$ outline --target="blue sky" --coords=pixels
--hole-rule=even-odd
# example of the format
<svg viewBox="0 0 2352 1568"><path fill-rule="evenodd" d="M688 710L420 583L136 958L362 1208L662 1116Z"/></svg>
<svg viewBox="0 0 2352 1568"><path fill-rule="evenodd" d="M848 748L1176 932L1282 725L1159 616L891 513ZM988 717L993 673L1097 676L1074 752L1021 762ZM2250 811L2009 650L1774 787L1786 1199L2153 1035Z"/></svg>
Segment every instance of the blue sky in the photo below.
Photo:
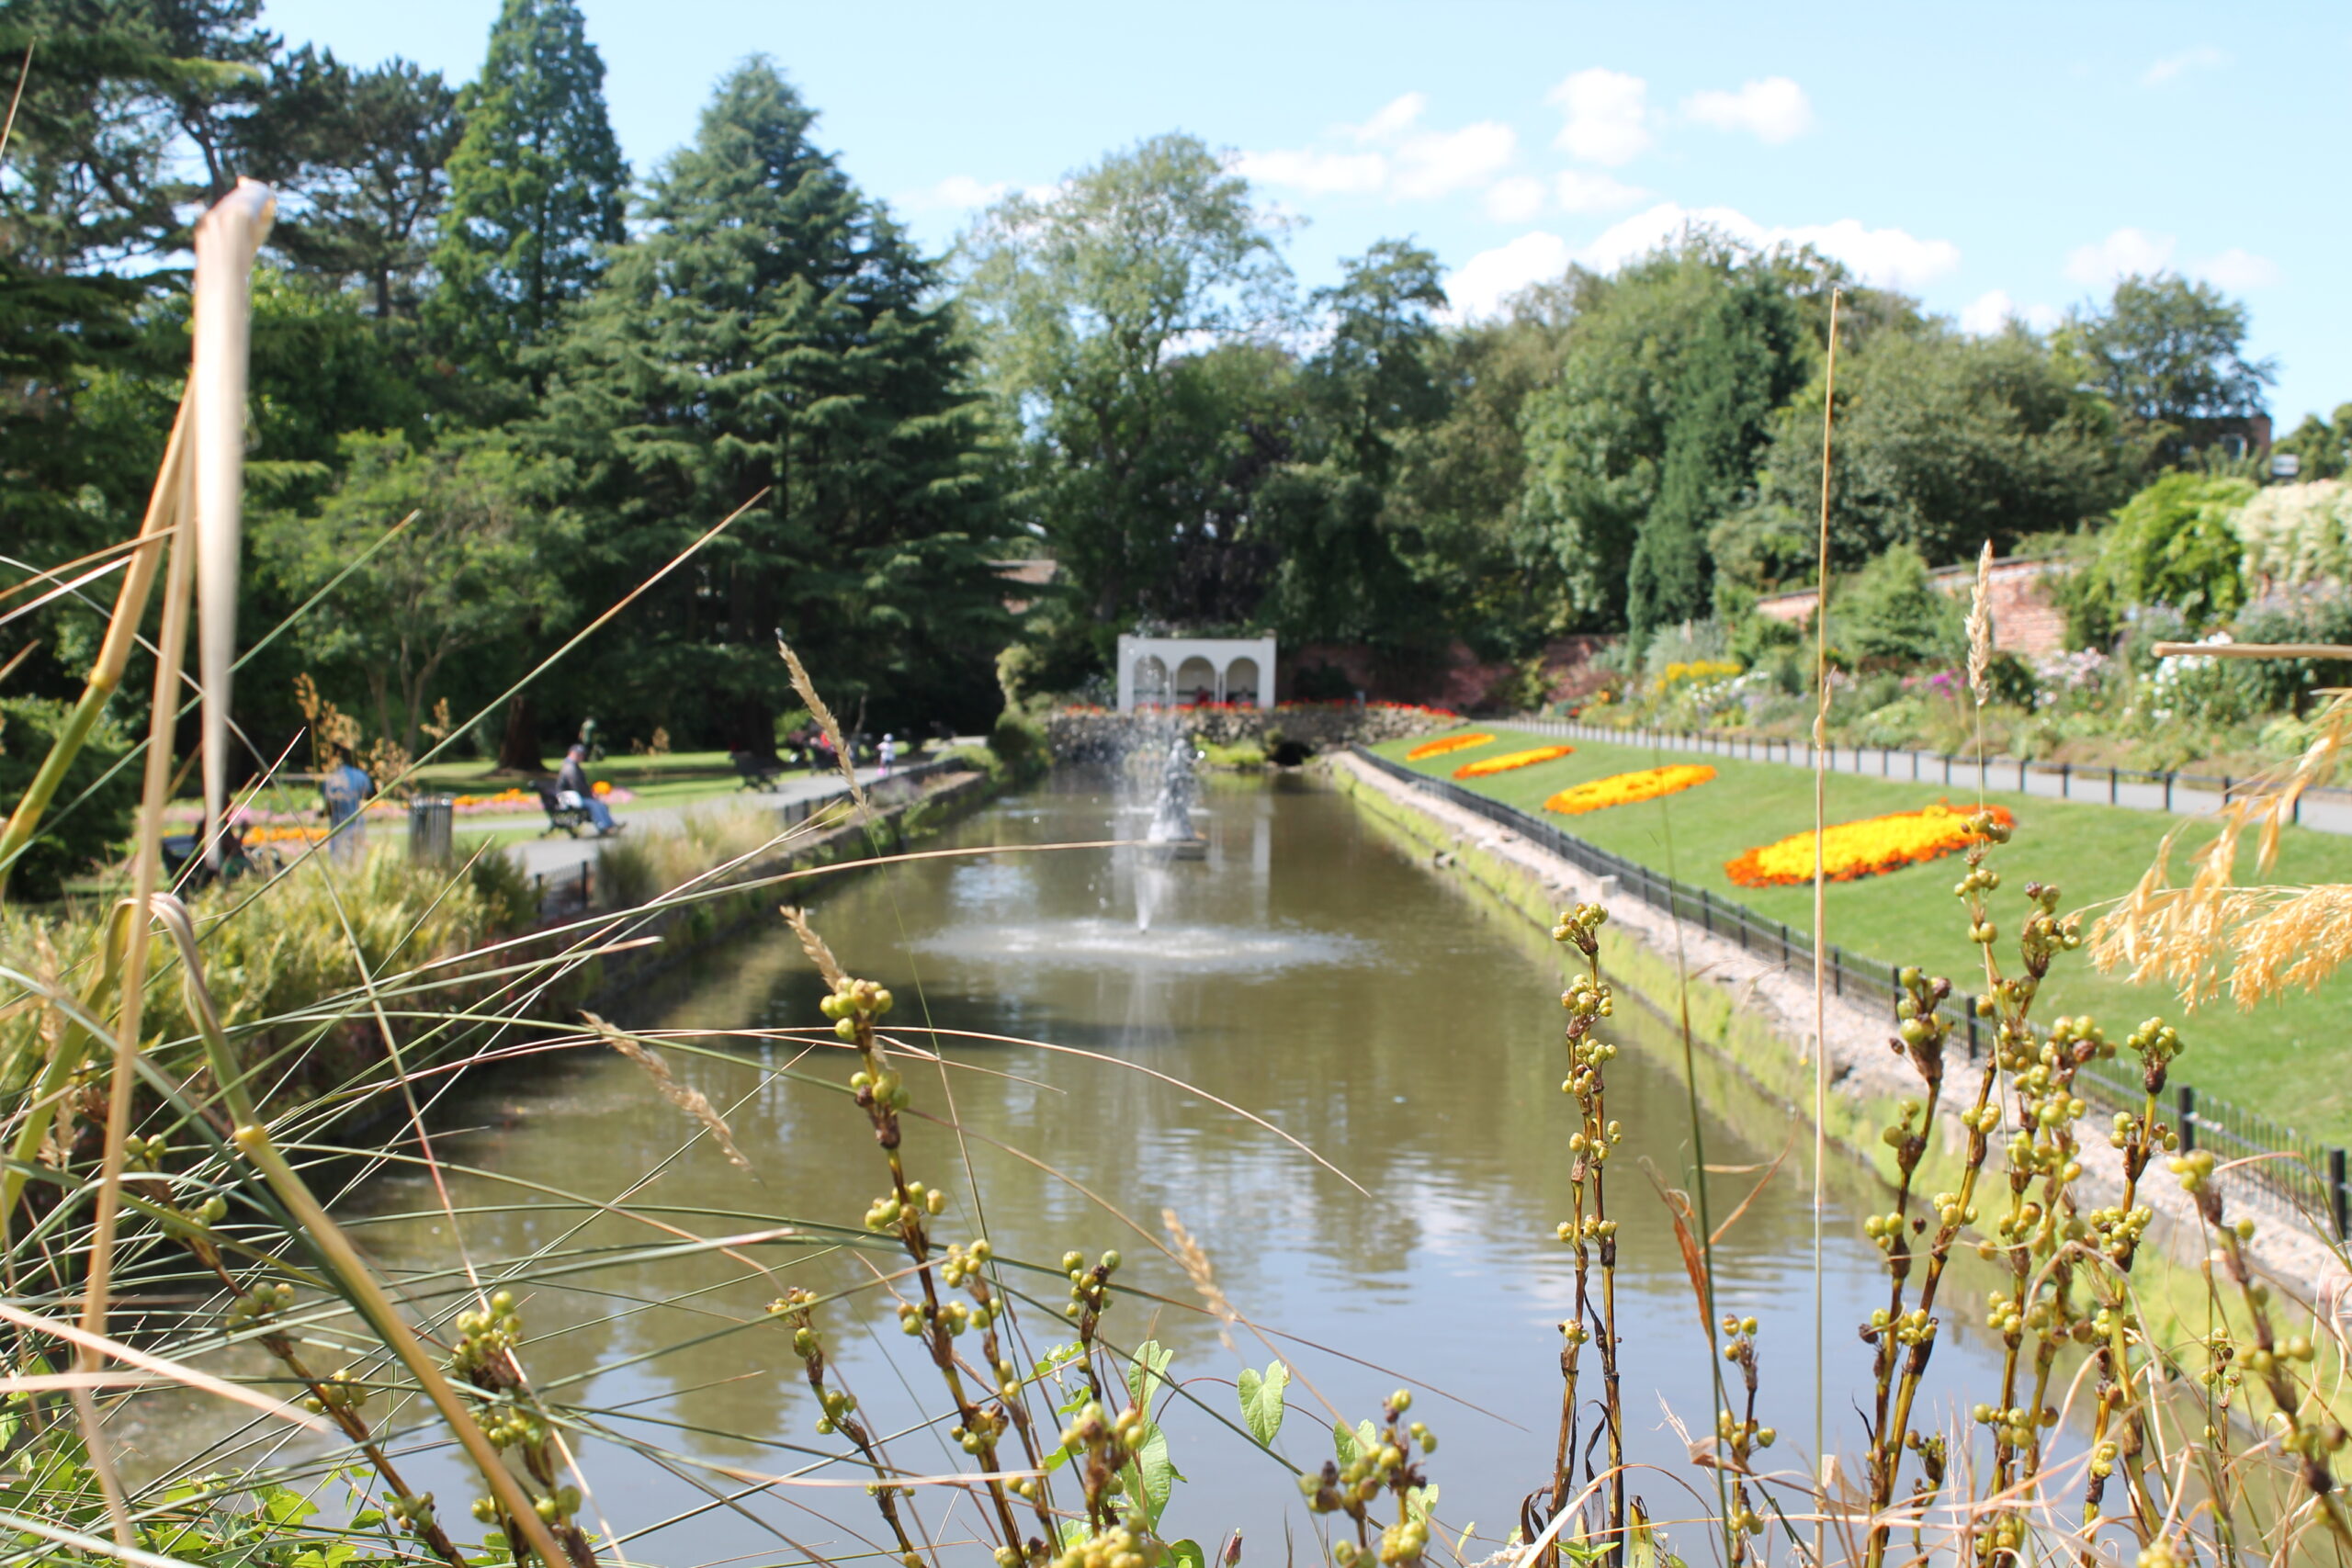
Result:
<svg viewBox="0 0 2352 1568"><path fill-rule="evenodd" d="M623 147L640 173L690 137L714 80L746 53L768 53L820 112L819 138L928 243L944 248L992 191L1042 186L1143 136L1182 129L1234 155L1267 200L1300 220L1287 254L1307 287L1380 237L1415 236L1446 263L1457 309L1470 314L1574 259L1606 267L1699 215L1738 234L1810 239L1872 280L1902 288L1979 331L2011 312L2037 325L2105 291L2117 271L2165 266L2211 278L2252 307L2255 351L2279 362L2272 409L2282 427L2352 398L2352 318L2341 298L2352 231L2337 169L2352 118L2352 6L2075 4L1812 7L1526 4L1517 0L1149 5L800 5L770 0L582 0ZM269 0L267 24L358 63L402 53L462 81L478 70L497 0Z"/></svg>

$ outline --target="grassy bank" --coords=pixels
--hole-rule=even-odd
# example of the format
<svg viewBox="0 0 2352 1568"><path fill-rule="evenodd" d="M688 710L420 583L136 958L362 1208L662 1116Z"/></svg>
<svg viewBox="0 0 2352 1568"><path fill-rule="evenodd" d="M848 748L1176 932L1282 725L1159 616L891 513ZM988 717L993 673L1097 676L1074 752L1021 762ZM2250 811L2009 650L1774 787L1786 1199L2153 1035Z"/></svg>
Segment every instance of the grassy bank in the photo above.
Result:
<svg viewBox="0 0 2352 1568"><path fill-rule="evenodd" d="M2352 1080L2332 998L2298 995L2246 1013L2222 1002L2187 1017L2172 992L2098 975L2081 958L2060 964L2046 989L2045 1016L2091 1013L2115 1035L2158 1013L2179 1022L2190 1046L2174 1076L2334 1143L2352 1142ZM1744 851L1809 829L1814 779L1804 769L1711 757L1714 781L1659 800L1552 819L1577 837L1803 931L1811 925L1811 886L1738 887L1724 868ZM2060 884L2067 909L2089 907L2130 891L2178 818L1989 790L1984 798L2016 814L2019 830L2007 861L2015 871ZM1952 888L1960 863L1946 859L1828 886L1829 939L1854 953L1890 964L1913 963L1966 984L1980 966ZM1579 741L1569 757L1464 783L1464 786L1538 815L1554 791L1611 774L1692 758L1616 744ZM1974 790L1831 773L1826 787L1831 823L1919 807L1943 798L1973 803ZM2289 829L2273 879L2284 884L2352 880L2352 839ZM1464 762L1548 740L1481 726L1498 738L1489 745L1406 765L1430 776L1448 777ZM1401 761L1416 742L1397 740L1374 749ZM2022 894L2007 887L1997 897L2021 909ZM2210 832L2199 823L2184 839L2191 848Z"/></svg>

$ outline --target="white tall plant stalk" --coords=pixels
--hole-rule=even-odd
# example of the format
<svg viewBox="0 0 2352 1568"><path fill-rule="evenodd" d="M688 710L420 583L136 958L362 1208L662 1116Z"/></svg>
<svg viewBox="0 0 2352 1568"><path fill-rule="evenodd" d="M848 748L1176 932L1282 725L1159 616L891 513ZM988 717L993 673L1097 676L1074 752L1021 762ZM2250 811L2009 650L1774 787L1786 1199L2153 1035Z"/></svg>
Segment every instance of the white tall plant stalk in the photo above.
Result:
<svg viewBox="0 0 2352 1568"><path fill-rule="evenodd" d="M220 867L221 815L226 795L227 738L240 572L243 475L251 319L250 283L254 259L271 227L276 199L268 186L241 178L238 186L200 219L195 231L193 403L195 500L207 862Z"/></svg>

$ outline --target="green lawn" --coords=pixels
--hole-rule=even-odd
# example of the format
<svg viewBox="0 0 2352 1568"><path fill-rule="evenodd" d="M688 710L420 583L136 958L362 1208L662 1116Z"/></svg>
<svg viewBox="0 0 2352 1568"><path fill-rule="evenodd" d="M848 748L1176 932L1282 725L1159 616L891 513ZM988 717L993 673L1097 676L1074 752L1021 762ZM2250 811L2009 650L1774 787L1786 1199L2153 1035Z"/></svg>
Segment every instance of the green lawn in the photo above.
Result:
<svg viewBox="0 0 2352 1568"><path fill-rule="evenodd" d="M1732 885L1723 866L1746 849L1810 829L1813 775L1804 769L1579 739L1573 756L1465 784L1469 787L1538 815L1547 795L1569 784L1662 762L1706 761L1719 771L1713 781L1662 800L1551 819L1571 834L1801 930L1811 929L1811 886L1745 888ZM2225 1000L2186 1019L2174 994L2099 976L2080 953L2061 957L2035 1012L2041 1018L2089 1011L2117 1038L2152 1013L2175 1020L2190 1044L2174 1077L2334 1143L2352 1142L2352 1053L2342 1044L2338 987L2241 1012ZM2132 888L2176 818L1992 790L1985 798L2015 813L2019 830L1991 863L2005 874L1994 906L2008 963L2027 880L2056 881L2067 910L2120 896ZM1916 963L1971 991L1982 970L1952 889L1961 867L1957 856L1826 888L1829 939L1852 953L1885 963ZM1974 799L1973 789L1830 773L1826 786L1830 821L1840 821L1919 807L1948 795L1956 803ZM2352 882L2352 838L2289 829L2273 878L2280 883ZM1441 777L1465 762L1553 740L1498 728L1495 743L1408 766ZM1398 761L1424 736L1374 748ZM2250 845L2239 873L2253 875Z"/></svg>

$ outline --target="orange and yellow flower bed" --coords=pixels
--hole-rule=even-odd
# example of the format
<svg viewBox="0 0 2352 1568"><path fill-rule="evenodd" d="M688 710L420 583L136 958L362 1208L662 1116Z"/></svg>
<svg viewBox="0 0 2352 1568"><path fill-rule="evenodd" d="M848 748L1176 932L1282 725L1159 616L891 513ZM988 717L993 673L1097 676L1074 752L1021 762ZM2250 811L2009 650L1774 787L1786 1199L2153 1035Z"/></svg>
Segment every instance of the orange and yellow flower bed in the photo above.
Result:
<svg viewBox="0 0 2352 1568"><path fill-rule="evenodd" d="M1454 770L1453 776L1457 779L1474 779L1546 762L1570 754L1575 748L1566 745L1552 745L1518 751L1465 764Z"/></svg>
<svg viewBox="0 0 2352 1568"><path fill-rule="evenodd" d="M1947 800L1912 812L1896 813L1831 826L1822 836L1823 868L1827 880L1854 880L1941 857L1965 849L1974 839L1968 826L1975 810L1954 807ZM1810 829L1746 852L1724 867L1731 881L1743 887L1809 883L1814 875L1815 835ZM2013 825L2013 815L1999 807L1984 808L2001 825Z"/></svg>
<svg viewBox="0 0 2352 1568"><path fill-rule="evenodd" d="M1432 739L1416 746L1408 752L1406 761L1414 761L1444 755L1489 743L1496 738L1490 733L1474 732Z"/></svg>
<svg viewBox="0 0 2352 1568"><path fill-rule="evenodd" d="M1555 793L1544 803L1546 811L1574 815L1645 801L1685 790L1714 779L1717 771L1706 764L1679 764L1656 767L1607 776Z"/></svg>

